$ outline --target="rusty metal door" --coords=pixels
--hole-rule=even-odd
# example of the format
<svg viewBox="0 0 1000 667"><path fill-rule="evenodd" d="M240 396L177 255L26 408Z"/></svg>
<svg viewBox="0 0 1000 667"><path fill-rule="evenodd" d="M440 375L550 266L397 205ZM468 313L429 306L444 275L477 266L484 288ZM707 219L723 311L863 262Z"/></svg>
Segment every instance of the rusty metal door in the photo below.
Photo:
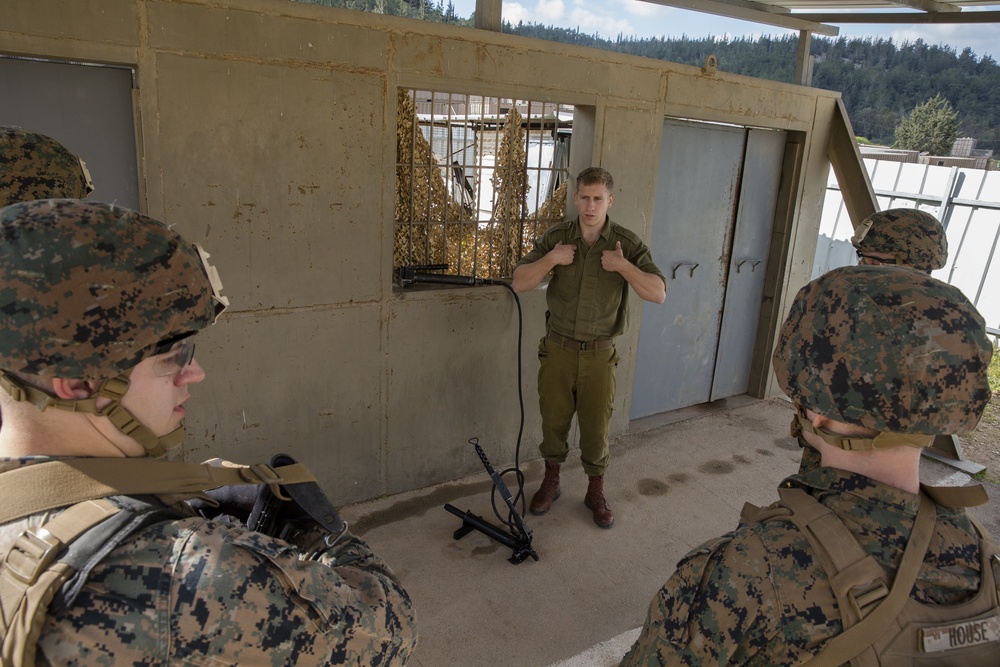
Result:
<svg viewBox="0 0 1000 667"><path fill-rule="evenodd" d="M644 304L630 417L636 418L709 401L720 329L728 251L738 193L746 132L744 128L669 120L664 123L650 246L653 258L667 278L666 302L660 306Z"/></svg>
<svg viewBox="0 0 1000 667"><path fill-rule="evenodd" d="M786 136L784 132L750 129L748 135L732 250L730 255L720 336L710 399L714 400L745 393L748 389L753 351L762 302L767 262Z"/></svg>
<svg viewBox="0 0 1000 667"><path fill-rule="evenodd" d="M784 133L668 119L664 124L650 246L655 261L667 277L667 297L663 306L644 305L630 415L633 419L706 402L746 391L751 353L755 337L784 139Z"/></svg>

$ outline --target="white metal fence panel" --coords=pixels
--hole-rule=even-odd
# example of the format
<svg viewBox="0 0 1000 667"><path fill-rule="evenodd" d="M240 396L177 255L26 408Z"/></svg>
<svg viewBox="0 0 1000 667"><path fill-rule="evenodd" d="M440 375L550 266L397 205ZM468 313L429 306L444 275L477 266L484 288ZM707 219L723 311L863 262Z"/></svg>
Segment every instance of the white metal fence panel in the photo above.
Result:
<svg viewBox="0 0 1000 667"><path fill-rule="evenodd" d="M865 159L865 163L881 210L892 208L918 208L936 216L946 228L950 254L946 266L934 272L933 276L956 286L976 305L994 336L1000 334L1000 172L952 167L943 167ZM856 263L855 254L850 242L853 230L834 174L831 170L825 198L813 271L814 278L833 268Z"/></svg>

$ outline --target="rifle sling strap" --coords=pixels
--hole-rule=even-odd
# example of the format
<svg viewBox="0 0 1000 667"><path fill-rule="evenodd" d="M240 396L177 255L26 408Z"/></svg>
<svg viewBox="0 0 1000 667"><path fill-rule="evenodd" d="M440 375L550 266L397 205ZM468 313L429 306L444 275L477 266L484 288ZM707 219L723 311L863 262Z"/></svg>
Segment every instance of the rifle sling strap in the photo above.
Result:
<svg viewBox="0 0 1000 667"><path fill-rule="evenodd" d="M279 485L317 481L306 467L298 463L274 468L266 464L243 466L232 464L220 466L165 461L147 458L110 459L106 458L80 458L44 462L7 471L0 475L0 524L33 514L85 501L119 495L196 494L205 490L229 485L268 484L276 491Z"/></svg>
<svg viewBox="0 0 1000 667"><path fill-rule="evenodd" d="M889 593L881 602L858 622L830 640L824 648L805 664L811 667L836 667L847 663L869 646L885 631L896 618L908 600L934 531L936 519L936 509L933 501L925 494L921 492L919 509L907 544ZM807 496L802 490L795 490ZM858 545L852 536L851 541Z"/></svg>
<svg viewBox="0 0 1000 667"><path fill-rule="evenodd" d="M117 514L121 509L109 500L101 499L75 504L40 526L25 530L17 539L0 565L0 634L4 664L25 665L34 664L35 643L38 639L49 603L62 585L73 573L74 569L67 565L55 566L55 561L66 546L94 527Z"/></svg>
<svg viewBox="0 0 1000 667"><path fill-rule="evenodd" d="M921 490L929 496L936 504L950 508L966 508L984 505L989 502L989 497L983 485L977 484L965 486L939 487L921 484Z"/></svg>

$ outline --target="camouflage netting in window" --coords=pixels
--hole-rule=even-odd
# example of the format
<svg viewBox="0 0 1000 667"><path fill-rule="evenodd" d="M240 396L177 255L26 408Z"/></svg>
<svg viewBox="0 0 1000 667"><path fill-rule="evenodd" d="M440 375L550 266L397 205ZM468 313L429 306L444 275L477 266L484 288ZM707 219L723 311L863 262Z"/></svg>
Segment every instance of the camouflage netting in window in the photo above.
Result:
<svg viewBox="0 0 1000 667"><path fill-rule="evenodd" d="M523 118L516 110L512 110L504 126L500 149L492 180L495 202L493 219L481 229L474 216L452 197L442 174L442 167L419 128L412 98L406 90L400 90L398 98L397 156L393 267L397 268L405 265L449 264L447 273L483 277L509 277L516 263L531 247L535 239L546 227L562 218L566 203L566 183L562 184L534 215L528 216L526 202L529 189L525 149L526 142Z"/></svg>
<svg viewBox="0 0 1000 667"><path fill-rule="evenodd" d="M520 113L515 108L510 110L503 128L501 143L491 181L493 186L495 204L492 218L487 229L493 250L490 257L490 269L493 275L510 276L514 266L523 254L521 229L527 216L527 195L530 188L527 177L527 158L525 148L525 131Z"/></svg>

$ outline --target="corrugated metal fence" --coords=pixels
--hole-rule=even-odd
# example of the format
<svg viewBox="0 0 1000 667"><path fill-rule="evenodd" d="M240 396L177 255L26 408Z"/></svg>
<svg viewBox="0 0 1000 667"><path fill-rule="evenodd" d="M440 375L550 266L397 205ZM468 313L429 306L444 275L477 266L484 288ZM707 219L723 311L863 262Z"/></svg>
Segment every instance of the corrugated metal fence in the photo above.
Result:
<svg viewBox="0 0 1000 667"><path fill-rule="evenodd" d="M953 167L944 167L864 159L881 211L890 208L919 208L938 217L947 230L949 249L948 263L932 276L956 286L974 303L985 319L989 332L995 337L1000 337L1000 209L1000 172ZM831 170L822 216L813 272L813 278L833 268L856 263L855 252L849 241L854 232L835 177Z"/></svg>

